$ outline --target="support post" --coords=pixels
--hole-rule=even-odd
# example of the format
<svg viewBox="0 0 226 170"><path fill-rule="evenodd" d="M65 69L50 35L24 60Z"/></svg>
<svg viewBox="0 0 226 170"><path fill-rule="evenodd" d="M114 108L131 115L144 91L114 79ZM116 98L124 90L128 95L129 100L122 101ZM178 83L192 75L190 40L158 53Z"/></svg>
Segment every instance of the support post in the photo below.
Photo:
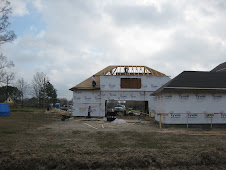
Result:
<svg viewBox="0 0 226 170"><path fill-rule="evenodd" d="M160 122L159 126L160 124L160 130L161 128L161 117L162 115L160 113Z"/></svg>
<svg viewBox="0 0 226 170"><path fill-rule="evenodd" d="M211 130L212 128L212 120L213 114L211 114Z"/></svg>
<svg viewBox="0 0 226 170"><path fill-rule="evenodd" d="M160 116L160 119L159 123L160 129L162 128L162 122L161 124L162 116L162 115L167 116L169 114L167 113L163 113L159 114L156 114Z"/></svg>
<svg viewBox="0 0 226 170"><path fill-rule="evenodd" d="M67 111L69 114L69 103L67 103Z"/></svg>
<svg viewBox="0 0 226 170"><path fill-rule="evenodd" d="M187 129L188 127L188 112L187 114Z"/></svg>

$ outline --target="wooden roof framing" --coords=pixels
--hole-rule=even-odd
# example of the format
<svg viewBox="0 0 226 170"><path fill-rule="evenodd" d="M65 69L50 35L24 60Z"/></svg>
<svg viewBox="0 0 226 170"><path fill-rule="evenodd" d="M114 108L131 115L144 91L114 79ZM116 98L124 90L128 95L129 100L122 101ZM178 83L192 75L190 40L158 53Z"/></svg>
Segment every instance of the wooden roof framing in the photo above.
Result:
<svg viewBox="0 0 226 170"><path fill-rule="evenodd" d="M122 75L131 76L166 76L166 75L153 69L146 66L140 66L122 65L112 65L107 67L95 74L96 85L94 89L92 86L92 77L93 75L87 79L73 87L69 90L99 90L100 88L100 76L104 75L109 76L124 76ZM127 72L125 72L125 67L128 68Z"/></svg>

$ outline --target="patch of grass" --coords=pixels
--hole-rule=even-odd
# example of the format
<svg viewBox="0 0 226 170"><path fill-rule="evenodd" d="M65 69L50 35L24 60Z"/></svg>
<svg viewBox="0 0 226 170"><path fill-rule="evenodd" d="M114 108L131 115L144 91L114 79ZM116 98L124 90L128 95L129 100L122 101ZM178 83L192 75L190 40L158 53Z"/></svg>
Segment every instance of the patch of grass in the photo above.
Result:
<svg viewBox="0 0 226 170"><path fill-rule="evenodd" d="M189 136L187 135L172 135L168 137L166 137L166 140L171 143L180 143L187 142L189 140Z"/></svg>
<svg viewBox="0 0 226 170"><path fill-rule="evenodd" d="M120 148L127 147L127 144L123 142L120 138L119 134L108 132L98 132L94 134L89 135L91 136L90 137L94 138L94 139L99 147L101 148L114 149Z"/></svg>
<svg viewBox="0 0 226 170"><path fill-rule="evenodd" d="M94 134L91 134L91 137L94 138L94 139L99 146L100 148L115 149L124 148L139 149L143 148L141 149L168 149L169 147L170 146L163 141L159 141L159 138L157 133L152 133L152 134L144 132L140 133L138 132L124 131L119 133L105 132L98 132Z"/></svg>
<svg viewBox="0 0 226 170"><path fill-rule="evenodd" d="M16 134L16 131L1 131L0 133L3 134L8 135L12 134Z"/></svg>
<svg viewBox="0 0 226 170"><path fill-rule="evenodd" d="M59 149L57 148L61 149L59 148L65 148L64 144L46 144L41 147L46 148Z"/></svg>
<svg viewBox="0 0 226 170"><path fill-rule="evenodd" d="M84 133L84 132L77 130L76 130L72 131L73 136L74 135L77 135L83 133Z"/></svg>
<svg viewBox="0 0 226 170"><path fill-rule="evenodd" d="M36 128L48 123L55 121L59 121L60 119L60 115L54 115L46 114L43 112L39 113L33 112L11 112L9 117L0 117L0 131L10 131L23 132L24 130Z"/></svg>
<svg viewBox="0 0 226 170"><path fill-rule="evenodd" d="M129 144L130 142L129 147L132 148L137 148L156 149L165 149L169 147L166 145L164 145L164 142L160 141L157 133L147 133L145 132L141 133L137 132L123 131L125 132L121 132L121 136L124 136L124 140L126 140Z"/></svg>
<svg viewBox="0 0 226 170"><path fill-rule="evenodd" d="M13 112L44 112L45 109L41 108L26 107L22 108L10 108L10 111Z"/></svg>
<svg viewBox="0 0 226 170"><path fill-rule="evenodd" d="M183 150L189 150L190 147L185 145L182 145L181 148Z"/></svg>

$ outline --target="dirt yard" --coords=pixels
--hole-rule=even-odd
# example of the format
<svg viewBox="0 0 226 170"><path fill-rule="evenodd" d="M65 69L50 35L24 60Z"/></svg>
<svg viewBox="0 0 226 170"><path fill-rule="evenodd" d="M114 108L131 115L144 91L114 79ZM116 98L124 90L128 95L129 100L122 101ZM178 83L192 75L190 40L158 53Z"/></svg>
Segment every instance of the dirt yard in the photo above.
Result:
<svg viewBox="0 0 226 170"><path fill-rule="evenodd" d="M158 125L151 121L142 119L141 121L136 117L121 117L117 122L107 122L102 119L91 119L77 118L65 121L61 121L61 116L53 114L45 114L41 112L14 112L8 117L0 117L0 169L226 169L226 128L220 128L207 129L203 128L195 128L175 127L159 129Z"/></svg>

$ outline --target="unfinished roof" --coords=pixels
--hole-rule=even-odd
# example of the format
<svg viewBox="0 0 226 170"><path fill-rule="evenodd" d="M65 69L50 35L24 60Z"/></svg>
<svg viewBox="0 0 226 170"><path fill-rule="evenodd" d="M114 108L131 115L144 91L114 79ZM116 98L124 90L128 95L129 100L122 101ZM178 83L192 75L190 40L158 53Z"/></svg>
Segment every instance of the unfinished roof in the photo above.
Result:
<svg viewBox="0 0 226 170"><path fill-rule="evenodd" d="M94 89L92 86L92 76L75 86L70 89L71 90L99 90L100 88L100 76L106 75L107 76L146 76L166 76L166 75L153 69L146 66L132 66L126 65L128 66L119 65L115 65L113 66L109 66L107 67L95 74L96 86Z"/></svg>
<svg viewBox="0 0 226 170"><path fill-rule="evenodd" d="M209 92L226 92L226 75L225 73L217 72L210 72L192 71L184 71L173 79L154 92L153 95L155 95L164 92L204 92L202 91Z"/></svg>
<svg viewBox="0 0 226 170"><path fill-rule="evenodd" d="M226 72L226 62L225 62L221 64L220 64L212 70L210 71L213 72Z"/></svg>

